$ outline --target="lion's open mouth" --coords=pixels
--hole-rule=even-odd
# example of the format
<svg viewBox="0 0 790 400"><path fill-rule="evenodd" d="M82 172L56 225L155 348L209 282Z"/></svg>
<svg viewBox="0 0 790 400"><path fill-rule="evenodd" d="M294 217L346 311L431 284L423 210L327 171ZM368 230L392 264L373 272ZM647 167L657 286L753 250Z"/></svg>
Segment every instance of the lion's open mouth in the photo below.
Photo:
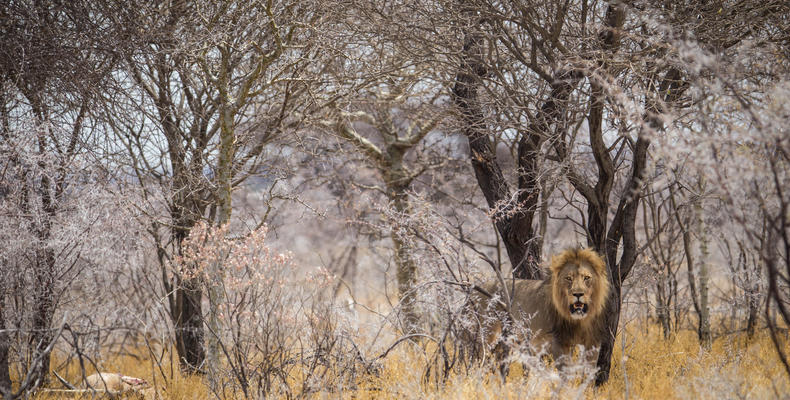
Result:
<svg viewBox="0 0 790 400"><path fill-rule="evenodd" d="M570 305L570 310L571 316L578 318L584 317L587 314L588 310L588 305L585 303L579 302L577 301Z"/></svg>

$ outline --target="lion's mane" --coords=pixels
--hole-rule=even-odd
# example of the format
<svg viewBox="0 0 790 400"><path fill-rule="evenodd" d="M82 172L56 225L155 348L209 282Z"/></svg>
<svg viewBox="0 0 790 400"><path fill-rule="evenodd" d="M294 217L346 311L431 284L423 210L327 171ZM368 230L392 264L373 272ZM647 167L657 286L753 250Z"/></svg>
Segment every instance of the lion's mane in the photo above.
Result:
<svg viewBox="0 0 790 400"><path fill-rule="evenodd" d="M506 280L508 293L512 293L511 313L513 323L526 329L530 334L530 339L535 348L546 345L549 353L556 359L560 356L571 353L576 345L582 345L587 349L599 346L602 338L604 313L610 288L605 261L593 250L589 249L571 248L552 257L547 277L542 280ZM485 333L481 340L489 346L496 344L501 334L504 320L511 317L506 316L501 286L498 281L492 281L480 286L479 292L473 296L473 303L477 313L481 318L480 326ZM585 265L584 273L591 272L585 317L574 319L568 310L572 304L566 289L562 285L566 283L563 277L577 265Z"/></svg>

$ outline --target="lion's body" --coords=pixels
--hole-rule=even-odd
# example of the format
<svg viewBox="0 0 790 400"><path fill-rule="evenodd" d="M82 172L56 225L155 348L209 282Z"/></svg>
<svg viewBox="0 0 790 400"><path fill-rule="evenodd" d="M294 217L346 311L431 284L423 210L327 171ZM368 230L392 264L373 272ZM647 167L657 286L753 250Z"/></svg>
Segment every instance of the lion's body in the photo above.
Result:
<svg viewBox="0 0 790 400"><path fill-rule="evenodd" d="M544 280L505 280L506 292L498 281L490 281L480 286L483 292L493 295L492 299L478 293L473 301L484 332L483 342L490 347L498 343L502 334L503 320L511 319L516 327L514 332L519 341L528 340L535 350L543 349L555 359L571 353L580 344L586 349L591 349L600 345L603 311L609 290L605 262L592 250L570 249L552 258L549 276ZM510 318L506 313L506 293L510 295L511 300Z"/></svg>

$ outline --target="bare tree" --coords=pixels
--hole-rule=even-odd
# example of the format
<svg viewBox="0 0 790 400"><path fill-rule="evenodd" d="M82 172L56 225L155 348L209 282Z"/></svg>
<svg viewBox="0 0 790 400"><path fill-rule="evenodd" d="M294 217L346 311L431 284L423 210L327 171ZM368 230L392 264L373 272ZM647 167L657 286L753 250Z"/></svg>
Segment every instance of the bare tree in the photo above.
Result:
<svg viewBox="0 0 790 400"><path fill-rule="evenodd" d="M657 319L662 328L663 335L666 340L677 329L679 321L678 314L680 299L678 273L680 268L682 252L677 248L681 234L675 221L675 211L671 206L671 198L669 194L669 188L656 188L642 198L642 224L651 267L656 277L655 293L656 311Z"/></svg>
<svg viewBox="0 0 790 400"><path fill-rule="evenodd" d="M682 234L690 294L695 311L698 317L698 325L697 330L700 343L704 348L709 350L711 345L710 311L708 301L708 291L709 277L707 264L709 255L707 248L707 234L702 217L702 193L692 194L691 207L691 213L686 212L687 218L680 215L684 213L678 205L675 187L670 187L670 200L677 223ZM699 244L699 262L695 262L694 250L692 238L692 232L689 221L693 221L693 226L697 227L696 231ZM699 266L699 273L695 272Z"/></svg>
<svg viewBox="0 0 790 400"><path fill-rule="evenodd" d="M694 100L688 106L693 118L680 117L675 126L684 135L679 144L671 144L671 136L662 141L663 158L677 165L683 165L697 181L685 186L691 189L691 208L699 195L706 203L716 198L727 212L727 219L736 225L735 238L743 234L746 253L759 256L759 262L771 261L772 265L765 264L770 301L765 302L766 317L770 318L772 310L782 310L785 297L781 267L787 258L782 238L787 216L780 213L787 184L786 129L787 43L788 5L782 2L740 2L726 8L711 4L678 4L674 11L692 11L701 22L683 26L695 35L694 39L676 45L688 72L687 78L693 88ZM709 262L704 253L710 252L710 246L702 245L700 251L701 260L688 261L690 269ZM698 202L697 215L704 214L706 209L717 209ZM699 308L703 307L704 289L698 287ZM777 349L787 368L782 347L778 345ZM712 197L701 197L703 185ZM705 327L700 326L700 337L707 335ZM692 246L687 246L686 255L693 254ZM787 322L787 314L779 312L780 318ZM687 231L693 232L693 226L685 222ZM707 272L700 268L699 273L702 280ZM759 204L759 212L755 212L754 203ZM738 274L749 274L744 268ZM675 20L684 20L676 13ZM742 125L734 121L749 121Z"/></svg>
<svg viewBox="0 0 790 400"><path fill-rule="evenodd" d="M517 277L532 277L536 274L518 272L527 252L525 244L535 239L531 220L537 195L532 178L541 174L529 162L555 163L559 165L572 191L582 199L577 224L584 230L588 245L605 255L613 288L606 320L607 338L600 349L598 385L608 380L612 343L618 327L622 283L632 269L639 250L635 229L637 210L648 170L648 150L667 128L676 129L671 117L693 103L687 92L700 75L698 52L727 51L747 39L769 37L778 2L755 5L743 2L726 9L696 2L620 3L567 2L495 3L467 1L459 3L459 24L464 37L454 89L455 100L463 123L462 128L470 142L471 158L478 181L492 211L504 241L514 238L508 250ZM521 179L516 193L509 193L491 144L496 125L502 120L523 146L525 159L519 159L517 174ZM530 137L536 145L528 148ZM541 101L535 94L544 93ZM631 61L641 59L639 66Z"/></svg>
<svg viewBox="0 0 790 400"><path fill-rule="evenodd" d="M159 212L158 193L164 194L166 219L153 218L150 231L157 244L164 287L176 333L177 349L183 368L195 371L204 363L202 285L193 279L187 279L169 267L174 256L180 254L180 244L197 222L204 219L224 225L231 221L231 192L250 176L261 173L265 165L267 144L298 123L298 109L306 105L303 96L307 80L304 74L316 52L309 39L314 32L314 23L320 19L310 3L296 2L275 5L270 2L224 2L220 4L192 5L180 2L160 7L142 3L125 4L118 36L132 36L138 44L133 51L122 54L125 67L116 74L118 91L107 98L106 120L127 153L132 179L144 189L149 205L142 205L153 217ZM211 292L208 314L211 323L220 294Z"/></svg>
<svg viewBox="0 0 790 400"><path fill-rule="evenodd" d="M71 244L60 237L64 215L69 213L73 198L89 175L86 165L89 161L87 144L93 136L87 124L89 111L95 102L95 88L104 82L113 63L113 56L96 45L103 19L89 20L89 16L98 12L101 6L80 2L63 5L22 1L5 4L0 8L2 19L2 55L0 59L0 90L2 129L0 137L3 162L3 204L11 218L16 218L31 232L29 254L4 254L3 262L8 274L0 292L0 305L12 295L12 282L20 283L18 275L12 279L11 272L28 260L32 278L29 309L25 311L32 319L30 328L27 373L16 393L4 391L5 397L12 398L37 387L48 379L51 348L57 338L54 314L65 288L82 266L78 250L86 238L71 238ZM8 309L1 305L3 311L1 321L4 329L0 354L0 386L6 386L9 336Z"/></svg>
<svg viewBox="0 0 790 400"><path fill-rule="evenodd" d="M750 244L751 240L743 237L737 225L731 227L727 233L720 236L719 242L727 263L736 297L733 309L733 317L744 302L747 312L745 329L749 339L753 339L759 322L761 308L766 294L764 278L764 270L760 254L764 253L767 242L767 232L765 219L755 216L762 220L762 229L757 229L753 231L754 248ZM731 324L735 325L737 330L737 321L734 317ZM739 288L743 293L742 297L736 292Z"/></svg>
<svg viewBox="0 0 790 400"><path fill-rule="evenodd" d="M418 145L436 126L442 117L442 113L430 113L424 118L417 111L413 116L407 113L408 105L402 102L403 95L400 84L390 87L382 92L369 94L372 96L370 110L350 111L340 111L340 119L336 125L336 131L339 136L353 145L380 174L385 186L380 189L393 209L394 213L390 234L394 247L400 307L404 316L404 332L413 334L419 322L419 316L415 308L417 272L417 264L411 253L408 220L411 213L408 197L412 181L423 173L431 165L424 161L410 163L407 159L408 153L418 151ZM380 144L366 138L360 131L371 129L379 136Z"/></svg>

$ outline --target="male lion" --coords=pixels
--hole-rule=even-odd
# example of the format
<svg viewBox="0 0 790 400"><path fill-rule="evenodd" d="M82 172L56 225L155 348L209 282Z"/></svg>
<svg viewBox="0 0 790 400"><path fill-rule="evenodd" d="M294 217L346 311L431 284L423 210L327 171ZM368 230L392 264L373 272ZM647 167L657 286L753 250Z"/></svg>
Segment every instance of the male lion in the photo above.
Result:
<svg viewBox="0 0 790 400"><path fill-rule="evenodd" d="M505 279L507 292L512 300L509 315L506 307L508 303L499 281L491 281L481 285L473 296L472 303L481 322L478 326L483 331L482 342L489 350L493 346L500 361L504 355L501 340L503 327L513 333L518 342L528 340L534 349L544 349L555 360L571 354L578 344L589 350L600 345L603 319L603 311L609 292L609 284L605 262L594 250L577 248L566 250L552 257L548 277L542 280ZM588 352L589 357L596 356Z"/></svg>

